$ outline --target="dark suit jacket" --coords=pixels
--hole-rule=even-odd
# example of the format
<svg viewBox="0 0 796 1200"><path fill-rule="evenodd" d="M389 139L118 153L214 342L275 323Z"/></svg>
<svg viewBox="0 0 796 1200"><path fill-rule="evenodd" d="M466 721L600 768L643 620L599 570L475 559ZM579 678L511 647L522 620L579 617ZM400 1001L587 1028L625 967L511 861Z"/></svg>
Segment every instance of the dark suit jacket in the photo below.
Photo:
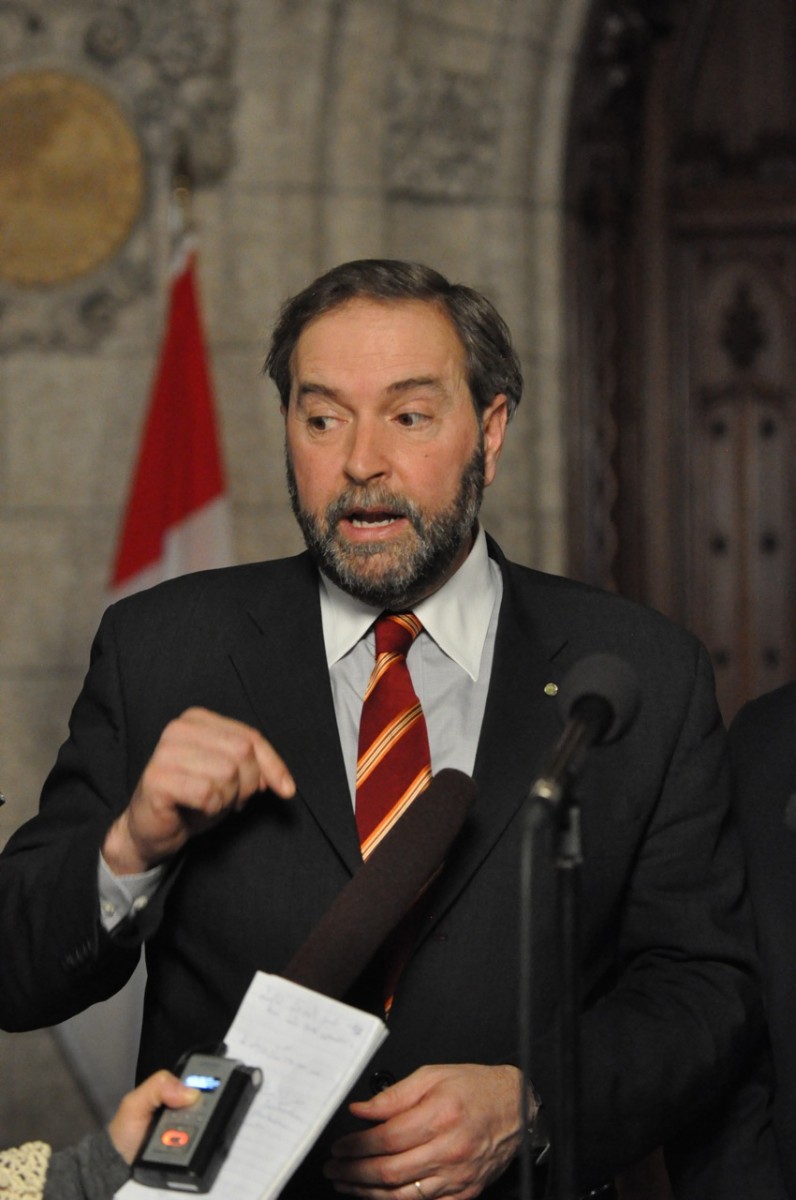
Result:
<svg viewBox="0 0 796 1200"><path fill-rule="evenodd" d="M278 973L361 862L325 663L315 569L304 556L182 578L117 604L104 617L66 741L44 789L40 815L13 836L0 869L0 1024L13 1029L54 1023L112 993L130 973L145 937L149 975L140 1070L172 1063L184 1047L222 1037L256 968ZM732 1088L758 1035L758 998L739 847L727 827L724 740L706 655L696 641L656 614L605 593L507 563L492 545L503 571L504 592L488 701L474 770L479 796L436 889L432 914L399 983L388 1036L372 1067L401 1078L425 1062L517 1062L518 860L520 811L544 751L560 733L560 717L545 688L591 651L617 652L636 666L644 695L639 718L623 740L592 752L581 778L585 853L582 946L583 1179L592 1183L670 1139L678 1179L700 1161L700 1152L676 1156L677 1135L693 1135L703 1114ZM166 723L193 704L257 725L288 762L299 787L294 802L263 795L190 846L159 896L126 935L110 939L97 925L96 862L105 830L126 804ZM553 869L545 845L539 844L534 878L536 1023L531 1074L541 1095L555 1097L556 948ZM737 1190L697 1190L695 1196L762 1196L739 1177ZM319 1178L296 1187L296 1196L325 1195ZM489 1195L510 1195L508 1176ZM356 1091L368 1095L367 1074Z"/></svg>
<svg viewBox="0 0 796 1200"><path fill-rule="evenodd" d="M784 819L788 800L796 791L796 682L746 704L732 724L729 736L733 773L733 792L749 867L749 879L774 1055L776 1082L773 1113L775 1131L791 1196L796 1196L796 954L796 829Z"/></svg>

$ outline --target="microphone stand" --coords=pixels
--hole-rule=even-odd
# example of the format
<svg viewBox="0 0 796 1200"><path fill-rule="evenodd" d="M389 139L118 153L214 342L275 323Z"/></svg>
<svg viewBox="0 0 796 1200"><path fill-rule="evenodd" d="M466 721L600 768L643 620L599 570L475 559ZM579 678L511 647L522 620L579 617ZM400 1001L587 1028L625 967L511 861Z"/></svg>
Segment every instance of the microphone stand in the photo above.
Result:
<svg viewBox="0 0 796 1200"><path fill-rule="evenodd" d="M627 663L611 654L595 654L581 660L569 672L557 693L567 724L530 789L523 815L521 854L522 890L520 900L520 1071L522 1082L521 1111L525 1128L528 1090L532 1088L531 1038L533 1027L531 1003L531 864L535 832L549 820L556 881L556 919L558 923L560 1002L561 1011L558 1041L558 1092L553 1118L554 1177L557 1200L577 1200L580 1124L580 893L582 861L581 809L572 785L590 747L615 740L633 723L642 698L636 674ZM526 1135L521 1151L521 1183L524 1197L532 1198L533 1177L529 1139Z"/></svg>
<svg viewBox="0 0 796 1200"><path fill-rule="evenodd" d="M561 1013L559 1056L559 1097L554 1123L554 1145L561 1147L556 1156L556 1172L558 1200L576 1200L579 1150L580 1086L580 1051L579 1028L580 1004L580 878L582 859L580 808L573 797L565 798L554 815L557 914L561 943L560 983Z"/></svg>
<svg viewBox="0 0 796 1200"><path fill-rule="evenodd" d="M594 738L594 730L588 722L568 727L553 752L552 758L531 788L526 802L523 829L520 928L523 941L520 975L520 1051L523 1088L531 1082L530 1044L532 1024L530 964L531 928L531 865L535 833L549 820L552 828L552 853L556 882L556 918L558 925L560 953L559 973L561 1014L558 1043L558 1095L552 1122L556 1200L578 1200L580 1053L579 1021L580 1011L580 888L582 853L580 804L571 786L576 770ZM533 1200L533 1173L526 1139L522 1162L522 1196Z"/></svg>

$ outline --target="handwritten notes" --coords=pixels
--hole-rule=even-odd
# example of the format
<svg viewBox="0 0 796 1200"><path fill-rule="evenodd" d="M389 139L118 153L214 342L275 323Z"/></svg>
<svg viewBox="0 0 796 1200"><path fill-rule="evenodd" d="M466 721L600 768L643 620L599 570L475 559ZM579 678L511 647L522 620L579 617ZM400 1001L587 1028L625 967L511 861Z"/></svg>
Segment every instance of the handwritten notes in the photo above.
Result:
<svg viewBox="0 0 796 1200"><path fill-rule="evenodd" d="M210 1194L217 1200L273 1200L296 1169L388 1032L381 1019L276 976L257 972L226 1036L227 1054L263 1071L263 1082ZM172 1197L176 1193L129 1182L117 1194L118 1200L153 1200L157 1197Z"/></svg>

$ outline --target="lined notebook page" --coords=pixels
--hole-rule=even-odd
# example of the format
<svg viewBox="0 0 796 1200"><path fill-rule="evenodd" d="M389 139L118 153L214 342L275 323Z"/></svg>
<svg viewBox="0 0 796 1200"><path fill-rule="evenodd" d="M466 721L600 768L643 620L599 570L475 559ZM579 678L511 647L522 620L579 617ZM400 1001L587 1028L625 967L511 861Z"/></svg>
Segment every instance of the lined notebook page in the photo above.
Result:
<svg viewBox="0 0 796 1200"><path fill-rule="evenodd" d="M226 1037L227 1055L262 1069L264 1079L231 1149L210 1193L217 1200L273 1200L295 1170L388 1033L382 1019L278 977L260 972L256 973ZM144 1186L130 1181L117 1194L118 1200L154 1200L158 1197L174 1197L177 1192Z"/></svg>

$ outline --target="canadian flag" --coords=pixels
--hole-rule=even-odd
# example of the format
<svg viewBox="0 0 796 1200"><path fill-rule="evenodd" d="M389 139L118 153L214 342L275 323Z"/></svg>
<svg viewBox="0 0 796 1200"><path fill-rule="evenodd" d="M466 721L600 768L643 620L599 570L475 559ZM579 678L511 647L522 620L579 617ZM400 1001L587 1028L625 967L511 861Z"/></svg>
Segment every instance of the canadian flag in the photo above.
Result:
<svg viewBox="0 0 796 1200"><path fill-rule="evenodd" d="M184 239L172 271L166 329L110 582L109 603L155 583L191 571L230 564L233 558L230 510L220 448L207 352L202 330L196 282L196 254L192 239Z"/></svg>

